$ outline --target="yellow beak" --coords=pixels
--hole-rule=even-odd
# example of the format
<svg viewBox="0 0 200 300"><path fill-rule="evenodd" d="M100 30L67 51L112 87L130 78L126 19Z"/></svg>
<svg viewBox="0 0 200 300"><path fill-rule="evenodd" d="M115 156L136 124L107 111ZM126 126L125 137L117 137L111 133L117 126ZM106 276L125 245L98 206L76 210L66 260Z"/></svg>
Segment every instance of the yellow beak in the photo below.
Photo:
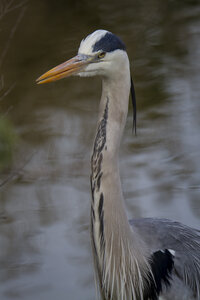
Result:
<svg viewBox="0 0 200 300"><path fill-rule="evenodd" d="M45 73L36 80L37 84L41 84L59 80L66 77L77 74L78 73L88 64L91 62L91 57L86 55L77 55L71 59L51 69Z"/></svg>

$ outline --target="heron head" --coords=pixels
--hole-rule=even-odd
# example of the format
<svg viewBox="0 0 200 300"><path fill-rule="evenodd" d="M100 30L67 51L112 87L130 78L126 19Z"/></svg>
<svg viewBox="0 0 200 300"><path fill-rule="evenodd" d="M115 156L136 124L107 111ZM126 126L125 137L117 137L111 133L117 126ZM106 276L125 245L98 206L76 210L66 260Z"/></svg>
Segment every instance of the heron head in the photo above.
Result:
<svg viewBox="0 0 200 300"><path fill-rule="evenodd" d="M116 74L120 74L124 68L129 68L129 62L124 43L120 39L120 38L108 31L104 30L97 30L89 35L84 39L81 42L77 55L71 59L61 64L45 73L36 80L38 84L59 80L59 79L73 75L85 76L94 76L99 75L107 77L116 76Z"/></svg>

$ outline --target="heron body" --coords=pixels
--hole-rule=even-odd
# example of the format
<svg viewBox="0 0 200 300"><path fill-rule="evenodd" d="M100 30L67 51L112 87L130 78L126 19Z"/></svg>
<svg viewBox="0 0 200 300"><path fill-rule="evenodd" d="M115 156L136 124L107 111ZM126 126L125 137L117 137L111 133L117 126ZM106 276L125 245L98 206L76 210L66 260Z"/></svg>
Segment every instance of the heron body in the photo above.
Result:
<svg viewBox="0 0 200 300"><path fill-rule="evenodd" d="M77 56L47 72L38 79L38 83L44 83L60 79L71 75L88 76L100 75L102 79L102 94L100 102L98 120L91 161L91 191L92 195L91 208L91 235L96 277L99 284L101 299L106 300L145 300L168 299L172 300L200 299L200 232L176 222L159 219L141 219L128 221L124 206L124 202L119 173L118 157L121 138L124 130L127 116L131 82L129 62L124 43L115 35L105 30L97 30L81 42Z"/></svg>

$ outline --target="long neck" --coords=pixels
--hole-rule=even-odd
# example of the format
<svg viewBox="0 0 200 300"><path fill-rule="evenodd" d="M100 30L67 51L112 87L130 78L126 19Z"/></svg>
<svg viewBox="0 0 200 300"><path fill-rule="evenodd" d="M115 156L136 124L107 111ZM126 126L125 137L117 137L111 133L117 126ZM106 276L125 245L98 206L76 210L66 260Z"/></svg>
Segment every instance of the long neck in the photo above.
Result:
<svg viewBox="0 0 200 300"><path fill-rule="evenodd" d="M107 79L103 79L102 88L102 95L99 110L99 117L92 156L91 167L92 171L91 178L92 195L93 201L92 206L95 216L95 234L97 251L100 252L99 241L97 232L98 230L98 221L104 225L104 231L111 229L113 234L113 227L115 227L114 223L120 219L124 221L121 227L128 225L128 223L124 208L124 204L119 173L118 159L118 155L121 138L123 133L127 115L130 86L130 77L129 72L125 72L125 76L121 82L119 77L112 80ZM103 235L101 225L99 229L100 230L99 234ZM107 220L112 220L112 224ZM125 229L129 231L129 226Z"/></svg>
<svg viewBox="0 0 200 300"><path fill-rule="evenodd" d="M91 217L91 232L96 270L98 274L102 299L141 299L142 292L143 288L142 284L133 282L131 277L135 277L140 282L142 274L148 268L145 257L142 252L140 241L136 233L133 233L129 225L125 211L120 179L118 161L118 155L121 138L123 133L127 115L130 86L130 78L129 65L127 65L120 77L116 77L112 79L103 79L102 94L99 111L99 117L91 162L91 186L92 194ZM142 266L140 271L138 264Z"/></svg>

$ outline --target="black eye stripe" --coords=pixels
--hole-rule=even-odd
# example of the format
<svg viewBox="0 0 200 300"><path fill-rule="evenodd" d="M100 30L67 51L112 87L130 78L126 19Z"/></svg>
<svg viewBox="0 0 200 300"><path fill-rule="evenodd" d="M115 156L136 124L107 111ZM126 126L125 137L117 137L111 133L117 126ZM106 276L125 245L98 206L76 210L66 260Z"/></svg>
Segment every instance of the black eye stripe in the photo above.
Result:
<svg viewBox="0 0 200 300"><path fill-rule="evenodd" d="M101 50L103 51L101 52L111 52L115 50L120 49L125 51L126 49L125 45L121 40L120 38L113 34L109 32L107 32L101 39L94 44L93 48L93 52L97 52Z"/></svg>

